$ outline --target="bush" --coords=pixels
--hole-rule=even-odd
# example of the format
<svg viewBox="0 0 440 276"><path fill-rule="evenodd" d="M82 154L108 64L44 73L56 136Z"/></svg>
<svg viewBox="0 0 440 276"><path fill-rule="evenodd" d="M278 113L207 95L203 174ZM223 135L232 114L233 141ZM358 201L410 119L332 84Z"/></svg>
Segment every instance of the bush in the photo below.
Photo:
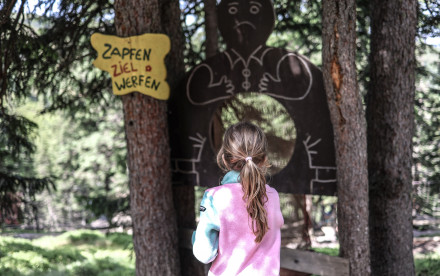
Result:
<svg viewBox="0 0 440 276"><path fill-rule="evenodd" d="M68 232L67 236L70 241L70 242L78 244L83 243L87 243L87 244L99 242L103 241L105 238L104 234L98 231L86 230L76 230L78 231L74 231Z"/></svg>
<svg viewBox="0 0 440 276"><path fill-rule="evenodd" d="M53 263L57 263L66 264L77 261L81 261L85 259L85 258L78 250L74 248L67 247L65 248L57 248L52 250L48 250L43 252L43 256Z"/></svg>
<svg viewBox="0 0 440 276"><path fill-rule="evenodd" d="M123 248L131 248L133 243L133 241L132 236L124 233L111 233L107 235L107 239L111 241L112 245L119 246Z"/></svg>
<svg viewBox="0 0 440 276"><path fill-rule="evenodd" d="M440 275L440 255L436 254L438 255L432 254L434 255L429 255L425 257L416 257L415 259L416 275L419 276L423 276Z"/></svg>
<svg viewBox="0 0 440 276"><path fill-rule="evenodd" d="M129 256L133 256L132 243L132 236L120 233L113 233L106 236L99 231L82 230L67 232L56 237L49 236L31 241L17 238L4 237L0 237L0 275L10 276L21 275L38 276L91 275L108 276L131 275L135 275L134 260Z"/></svg>
<svg viewBox="0 0 440 276"><path fill-rule="evenodd" d="M53 266L50 262L42 256L35 252L27 251L21 251L17 252L11 252L8 256L1 258L0 271L0 275L15 275L16 271L22 274L27 274L35 272L44 272L49 270Z"/></svg>

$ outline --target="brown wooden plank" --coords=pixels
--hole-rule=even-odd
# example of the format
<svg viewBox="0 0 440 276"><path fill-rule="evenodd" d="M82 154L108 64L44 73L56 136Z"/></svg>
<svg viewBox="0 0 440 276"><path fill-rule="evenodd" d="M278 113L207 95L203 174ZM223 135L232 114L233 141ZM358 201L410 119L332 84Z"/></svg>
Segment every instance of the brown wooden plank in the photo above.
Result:
<svg viewBox="0 0 440 276"><path fill-rule="evenodd" d="M349 275L349 260L340 257L336 257L314 252L285 248L281 248L281 267L292 270L326 276L342 276ZM191 243L192 233L194 230L185 228L179 231L179 236L180 246L188 249L192 249L192 241Z"/></svg>
<svg viewBox="0 0 440 276"><path fill-rule="evenodd" d="M342 258L338 257L330 256L324 254L306 251L286 248L281 248L281 267L297 271L310 273L319 275L334 276L340 276L349 275L349 263L347 259Z"/></svg>

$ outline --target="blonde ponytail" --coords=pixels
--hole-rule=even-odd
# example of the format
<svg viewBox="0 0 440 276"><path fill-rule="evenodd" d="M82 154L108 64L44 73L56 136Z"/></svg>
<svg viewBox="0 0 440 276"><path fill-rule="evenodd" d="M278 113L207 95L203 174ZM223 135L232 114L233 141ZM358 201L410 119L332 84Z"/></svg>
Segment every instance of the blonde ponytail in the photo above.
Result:
<svg viewBox="0 0 440 276"><path fill-rule="evenodd" d="M242 188L244 193L243 198L246 204L246 208L252 223L251 229L256 237L255 242L260 243L268 229L267 213L264 206L268 199L266 192L266 180L265 176L267 171L268 165L266 152L267 150L267 143L266 138L263 132L259 127L247 122L243 122L234 125L227 129L225 133L223 144L217 156L217 163L224 171L232 170L239 171Z"/></svg>
<svg viewBox="0 0 440 276"><path fill-rule="evenodd" d="M266 182L265 176L256 164L252 160L248 160L240 172L240 176L244 194L243 198L246 202L247 211L249 215L252 220L252 230L256 237L255 242L259 243L262 239L268 230L267 213L264 205L267 201L266 186L265 188Z"/></svg>

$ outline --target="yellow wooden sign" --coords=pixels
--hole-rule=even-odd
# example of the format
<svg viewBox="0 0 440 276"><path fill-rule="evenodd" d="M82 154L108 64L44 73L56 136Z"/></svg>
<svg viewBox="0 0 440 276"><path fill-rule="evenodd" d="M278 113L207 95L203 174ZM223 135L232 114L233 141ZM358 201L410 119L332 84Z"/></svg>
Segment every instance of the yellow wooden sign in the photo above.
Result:
<svg viewBox="0 0 440 276"><path fill-rule="evenodd" d="M163 100L169 99L170 90L166 78L167 73L164 60L165 56L170 50L170 41L167 35L161 34L146 34L124 38L110 35L96 33L91 36L91 43L93 47L98 53L97 59L93 62L94 66L110 73L112 80L113 93L116 95L123 95L136 91Z"/></svg>

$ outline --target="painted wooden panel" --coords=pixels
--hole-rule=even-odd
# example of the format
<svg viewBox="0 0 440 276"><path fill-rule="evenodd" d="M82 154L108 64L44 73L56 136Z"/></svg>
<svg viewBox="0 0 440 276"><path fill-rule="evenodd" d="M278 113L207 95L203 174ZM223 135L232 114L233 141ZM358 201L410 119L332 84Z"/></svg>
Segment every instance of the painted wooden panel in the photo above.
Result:
<svg viewBox="0 0 440 276"><path fill-rule="evenodd" d="M289 162L283 169L270 177L270 184L280 192L307 194L336 195L336 169L333 131L321 70L310 62L305 56L280 48L267 47L266 42L274 27L274 12L271 0L246 1L242 0L223 0L218 6L219 29L227 46L226 50L200 63L189 72L181 90L171 95L169 102L169 117L173 179L177 183L211 187L219 184L219 179L222 175L215 162L216 153L213 144L213 118L217 109L226 101L232 99L241 93L260 93L271 97L283 105L294 122L296 130L295 147Z"/></svg>
<svg viewBox="0 0 440 276"><path fill-rule="evenodd" d="M122 95L137 91L161 100L169 99L170 89L166 79L167 73L164 60L165 56L170 50L170 40L165 34L145 34L137 36L125 37L124 38L115 36L96 33L91 36L91 44L98 53L98 57L93 63L96 67L108 72L111 76L112 80L112 88L115 95Z"/></svg>

